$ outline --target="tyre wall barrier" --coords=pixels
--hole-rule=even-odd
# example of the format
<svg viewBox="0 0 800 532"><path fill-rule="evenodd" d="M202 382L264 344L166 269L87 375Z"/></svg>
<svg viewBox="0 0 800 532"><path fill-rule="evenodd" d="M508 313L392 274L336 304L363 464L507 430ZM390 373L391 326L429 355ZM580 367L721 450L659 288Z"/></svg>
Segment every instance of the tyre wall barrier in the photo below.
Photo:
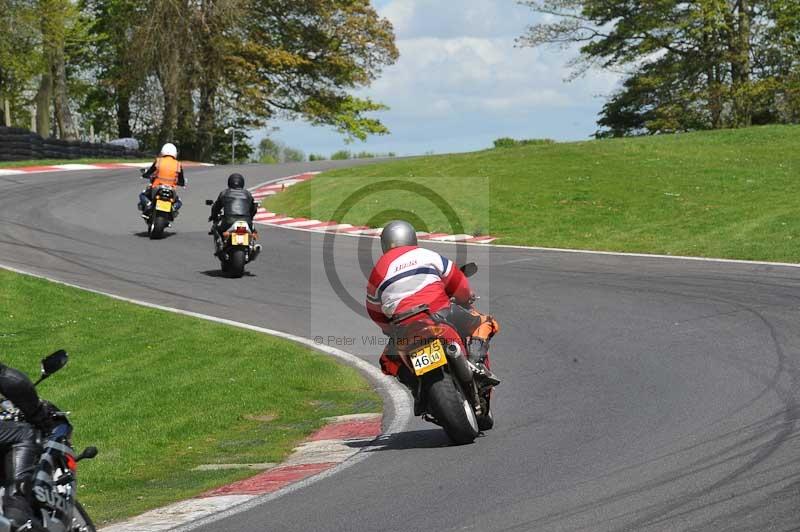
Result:
<svg viewBox="0 0 800 532"><path fill-rule="evenodd" d="M104 143L93 143L77 141L69 141L58 139L44 138L23 128L7 127L0 127L0 161L11 161L41 159L112 158L116 159L133 158L146 158L150 155L140 151L130 150L120 146Z"/></svg>

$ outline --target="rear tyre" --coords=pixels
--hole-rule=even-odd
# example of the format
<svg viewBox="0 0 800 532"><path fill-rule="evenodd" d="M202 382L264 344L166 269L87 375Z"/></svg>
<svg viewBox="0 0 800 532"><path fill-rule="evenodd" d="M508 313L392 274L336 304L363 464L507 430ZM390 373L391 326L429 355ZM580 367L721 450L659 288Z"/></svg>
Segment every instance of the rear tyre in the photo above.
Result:
<svg viewBox="0 0 800 532"><path fill-rule="evenodd" d="M245 252L241 249L235 249L230 252L230 258L228 268L229 275L234 278L238 278L243 277L245 265Z"/></svg>
<svg viewBox="0 0 800 532"><path fill-rule="evenodd" d="M478 421L471 406L465 396L460 386L449 373L439 372L438 375L432 375L428 378L426 394L428 407L433 415L441 425L453 443L457 445L472 443L479 433Z"/></svg>
<svg viewBox="0 0 800 532"><path fill-rule="evenodd" d="M75 503L75 514L73 517L73 525L70 531L79 532L96 532L96 527L86 511L77 500Z"/></svg>
<svg viewBox="0 0 800 532"><path fill-rule="evenodd" d="M163 237L164 231L168 225L168 220L164 217L156 215L153 221L149 235L151 239L159 239Z"/></svg>

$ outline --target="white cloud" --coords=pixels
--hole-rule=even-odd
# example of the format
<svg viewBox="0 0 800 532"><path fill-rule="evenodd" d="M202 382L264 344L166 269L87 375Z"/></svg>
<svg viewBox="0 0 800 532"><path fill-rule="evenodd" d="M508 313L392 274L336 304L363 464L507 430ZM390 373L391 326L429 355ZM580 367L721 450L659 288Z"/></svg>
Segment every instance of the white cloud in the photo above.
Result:
<svg viewBox="0 0 800 532"><path fill-rule="evenodd" d="M618 75L592 70L585 76L569 83L564 81L571 73L566 63L577 54L575 50L516 48L515 41L535 19L532 11L513 0L462 0L455 2L440 0L373 0L380 14L390 19L395 28L400 57L372 86L357 93L390 106L391 110L377 115L393 132L391 136L371 139L365 148L404 153L423 152L428 150L453 151L489 146L497 136L536 136L563 139L585 138L596 130L595 121L604 99L618 84ZM285 126L282 140L310 151L328 153L342 146L341 139L332 133L309 132L309 126Z"/></svg>
<svg viewBox="0 0 800 532"><path fill-rule="evenodd" d="M403 113L409 116L420 116L432 112L440 112L444 109L440 102L448 101L448 109L458 112L482 110L489 112L505 111L528 112L546 106L567 106L612 90L616 82L615 77L600 73L591 73L586 77L570 83L563 82L569 74L564 57L549 55L538 50L515 48L509 38L481 38L468 36L452 38L423 37L398 40L401 57L397 64L387 70L379 81L364 93L391 106L393 113Z"/></svg>

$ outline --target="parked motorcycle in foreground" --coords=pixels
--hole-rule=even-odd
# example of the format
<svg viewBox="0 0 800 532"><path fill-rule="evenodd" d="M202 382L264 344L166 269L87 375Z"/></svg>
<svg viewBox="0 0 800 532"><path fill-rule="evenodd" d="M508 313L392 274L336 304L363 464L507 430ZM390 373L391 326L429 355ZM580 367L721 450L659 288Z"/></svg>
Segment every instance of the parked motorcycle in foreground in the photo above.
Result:
<svg viewBox="0 0 800 532"><path fill-rule="evenodd" d="M147 225L148 236L152 239L159 239L163 237L164 231L174 220L176 215L175 205L177 198L177 191L175 187L163 185L159 185L152 190L152 201L148 202L143 210L142 215ZM146 170L142 170L143 175Z"/></svg>
<svg viewBox="0 0 800 532"><path fill-rule="evenodd" d="M76 498L77 478L77 463L84 459L93 459L97 454L97 448L88 446L80 455L76 456L72 448L71 440L72 428L67 419L69 412L55 412L54 418L61 421L49 435L40 434L39 441L42 451L36 467L30 500L31 506L34 510L35 525L51 532L95 532L96 528L91 519ZM68 354L60 349L42 360L42 373L35 386L62 368L67 362ZM8 401L3 401L0 420L24 422L24 415ZM11 523L4 515L0 515L0 532L11 532ZM24 526L18 530L26 530Z"/></svg>
<svg viewBox="0 0 800 532"><path fill-rule="evenodd" d="M400 323L417 314L427 314L429 319L416 320L406 326L397 326L394 340L402 361L416 377L418 386L416 394L423 409L423 418L441 426L455 444L471 443L481 431L492 429L494 422L491 406L492 385L482 378L480 370L468 360L465 351L465 339L461 337L454 325L434 316L425 304L395 317L393 321ZM460 268L468 278L477 272L477 265L470 263Z"/></svg>
<svg viewBox="0 0 800 532"><path fill-rule="evenodd" d="M244 220L237 220L225 231L220 235L216 235L214 229L219 223L220 219L210 220L213 224L212 229L208 234L214 236L215 246L215 255L220 261L222 271L231 277L238 278L243 276L246 264L256 259L261 250L261 245L256 243L259 234L252 229L249 223ZM213 200L206 200L206 205L210 206L214 204Z"/></svg>

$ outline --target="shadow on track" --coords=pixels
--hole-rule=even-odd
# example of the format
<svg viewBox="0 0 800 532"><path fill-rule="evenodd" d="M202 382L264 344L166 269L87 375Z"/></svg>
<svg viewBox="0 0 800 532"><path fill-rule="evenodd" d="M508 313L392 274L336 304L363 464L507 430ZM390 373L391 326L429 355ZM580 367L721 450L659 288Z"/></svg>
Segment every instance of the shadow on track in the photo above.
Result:
<svg viewBox="0 0 800 532"><path fill-rule="evenodd" d="M366 452L391 451L437 448L444 447L450 447L451 444L445 432L441 429L426 429L390 434L381 436L374 440L367 442L346 442L346 445L355 448L367 448Z"/></svg>
<svg viewBox="0 0 800 532"><path fill-rule="evenodd" d="M217 278L232 278L226 273L221 270L222 269L217 268L217 269L202 271L197 272L208 277ZM255 277L257 276L247 270L246 269L241 277Z"/></svg>
<svg viewBox="0 0 800 532"><path fill-rule="evenodd" d="M175 235L177 233L171 232L167 232L165 231L160 238L156 239L157 240L163 240L171 237ZM135 237L136 236L142 238L149 238L149 233L146 231L139 231L141 232L137 232L133 233Z"/></svg>

